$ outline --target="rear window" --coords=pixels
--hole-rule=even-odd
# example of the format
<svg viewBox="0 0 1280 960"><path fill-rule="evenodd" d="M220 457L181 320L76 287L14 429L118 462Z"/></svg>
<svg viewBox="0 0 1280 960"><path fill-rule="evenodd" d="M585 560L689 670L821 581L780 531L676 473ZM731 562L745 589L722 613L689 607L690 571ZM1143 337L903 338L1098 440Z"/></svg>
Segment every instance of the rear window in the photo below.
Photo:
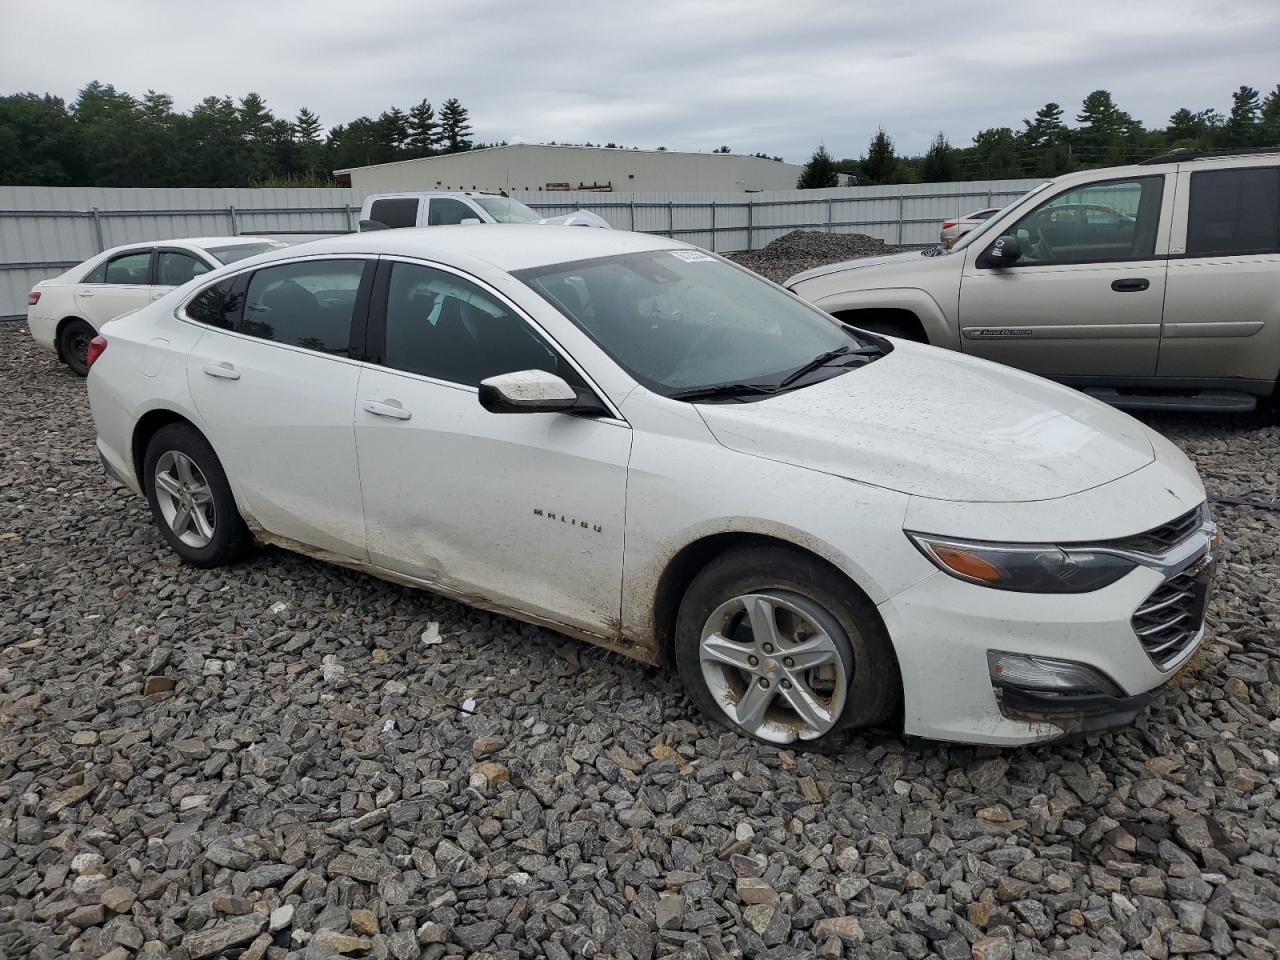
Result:
<svg viewBox="0 0 1280 960"><path fill-rule="evenodd" d="M261 241L263 242L208 247L203 248L223 264L228 264L267 252L284 248L287 244L276 241Z"/></svg>
<svg viewBox="0 0 1280 960"><path fill-rule="evenodd" d="M204 324L224 329L232 329L237 321L244 297L242 292L232 292L240 277L232 277L205 289L186 304L185 313L191 319Z"/></svg>
<svg viewBox="0 0 1280 960"><path fill-rule="evenodd" d="M1192 173L1188 217L1187 250L1188 255L1239 254L1280 250L1280 167L1232 169Z"/></svg>
<svg viewBox="0 0 1280 960"><path fill-rule="evenodd" d="M354 258L329 261L306 261L258 269L248 283L244 316L238 332L262 339L332 354L345 354L349 347L351 322L365 262Z"/></svg>
<svg viewBox="0 0 1280 960"><path fill-rule="evenodd" d="M409 197L405 198L388 198L376 200L372 203L369 218L384 225L389 228L415 227L417 223L418 198Z"/></svg>

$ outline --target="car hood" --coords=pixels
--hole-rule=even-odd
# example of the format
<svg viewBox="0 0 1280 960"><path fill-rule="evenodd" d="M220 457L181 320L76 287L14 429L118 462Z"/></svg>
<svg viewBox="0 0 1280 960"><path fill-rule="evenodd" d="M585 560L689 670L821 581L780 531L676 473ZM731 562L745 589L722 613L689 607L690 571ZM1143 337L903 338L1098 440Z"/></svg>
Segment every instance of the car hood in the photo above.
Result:
<svg viewBox="0 0 1280 960"><path fill-rule="evenodd" d="M823 265L794 275L787 279L783 285L789 288L798 283L830 274L848 270L888 264L912 262L917 264L924 257L921 250L912 250L900 253L857 258Z"/></svg>
<svg viewBox="0 0 1280 960"><path fill-rule="evenodd" d="M717 441L730 449L926 498L970 502L1009 502L1046 500L1070 495L1113 481L1154 461L1153 447L1142 425L1125 414L1069 389L1004 367L930 347L898 343L888 356L817 384L755 402L702 404L697 407Z"/></svg>
<svg viewBox="0 0 1280 960"><path fill-rule="evenodd" d="M572 213L560 216L544 218L537 222L541 224L578 226L582 226L606 229L611 229L610 224L600 216L590 211L580 209Z"/></svg>

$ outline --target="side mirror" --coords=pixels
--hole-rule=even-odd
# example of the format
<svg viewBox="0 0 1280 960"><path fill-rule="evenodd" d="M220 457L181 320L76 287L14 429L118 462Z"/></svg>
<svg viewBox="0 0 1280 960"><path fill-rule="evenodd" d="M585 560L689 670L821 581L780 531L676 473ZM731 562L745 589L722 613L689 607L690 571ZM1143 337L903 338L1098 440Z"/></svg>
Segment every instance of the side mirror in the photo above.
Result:
<svg viewBox="0 0 1280 960"><path fill-rule="evenodd" d="M475 218L465 218L460 221L460 225L478 225L482 223L481 219Z"/></svg>
<svg viewBox="0 0 1280 960"><path fill-rule="evenodd" d="M390 229L387 225L379 221L368 219L361 219L358 224L359 232L364 232Z"/></svg>
<svg viewBox="0 0 1280 960"><path fill-rule="evenodd" d="M567 411L578 403L578 393L564 380L559 376L540 370L532 369L493 376L483 381L479 386L479 403L490 413L534 413Z"/></svg>
<svg viewBox="0 0 1280 960"><path fill-rule="evenodd" d="M981 255L976 264L979 268L1001 268L1011 266L1021 258L1022 254L1021 245L1017 237L1010 235L1001 235Z"/></svg>

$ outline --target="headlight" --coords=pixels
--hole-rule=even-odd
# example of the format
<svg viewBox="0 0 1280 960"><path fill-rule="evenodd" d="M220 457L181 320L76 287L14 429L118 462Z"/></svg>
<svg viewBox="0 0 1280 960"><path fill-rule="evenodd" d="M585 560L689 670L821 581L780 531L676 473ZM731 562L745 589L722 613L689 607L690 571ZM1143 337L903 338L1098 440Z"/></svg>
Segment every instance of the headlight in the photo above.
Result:
<svg viewBox="0 0 1280 960"><path fill-rule="evenodd" d="M1134 560L1086 548L1059 547L1051 544L1002 544L937 537L908 531L907 535L921 552L945 573L962 580L997 589L1022 592L1057 594L1090 592L1114 583L1137 566Z"/></svg>

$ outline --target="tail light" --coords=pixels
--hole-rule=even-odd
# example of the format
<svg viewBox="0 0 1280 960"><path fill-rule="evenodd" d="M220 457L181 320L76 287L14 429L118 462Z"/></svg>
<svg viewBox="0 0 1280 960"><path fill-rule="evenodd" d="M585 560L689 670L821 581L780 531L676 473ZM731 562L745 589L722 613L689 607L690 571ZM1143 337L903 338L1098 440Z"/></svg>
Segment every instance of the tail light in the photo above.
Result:
<svg viewBox="0 0 1280 960"><path fill-rule="evenodd" d="M27 302L28 306L35 306L39 301L41 296L41 292L37 290L32 290L28 295Z"/></svg>
<svg viewBox="0 0 1280 960"><path fill-rule="evenodd" d="M87 369L91 369L96 361L102 354L105 350L107 346L107 340L100 335L95 337L89 342L86 359L86 365Z"/></svg>
<svg viewBox="0 0 1280 960"><path fill-rule="evenodd" d="M944 222L942 226L943 229L948 229L956 225L955 220L950 222Z"/></svg>

